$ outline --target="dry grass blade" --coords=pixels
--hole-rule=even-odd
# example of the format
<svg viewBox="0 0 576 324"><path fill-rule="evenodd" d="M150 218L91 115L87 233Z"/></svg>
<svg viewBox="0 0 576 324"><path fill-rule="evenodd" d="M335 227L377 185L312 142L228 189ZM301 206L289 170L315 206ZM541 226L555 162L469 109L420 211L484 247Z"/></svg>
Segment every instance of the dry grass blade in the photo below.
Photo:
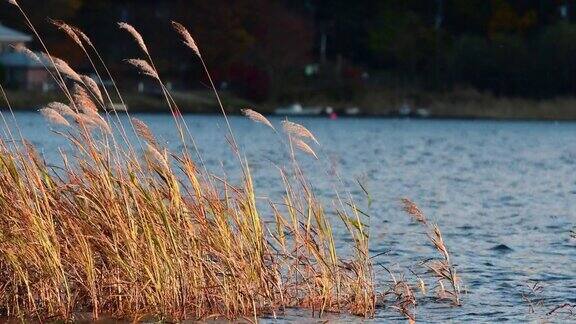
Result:
<svg viewBox="0 0 576 324"><path fill-rule="evenodd" d="M96 81L95 81L90 77L85 75L81 75L81 78L85 85L99 101L101 103L105 102L104 101L102 94L98 85Z"/></svg>
<svg viewBox="0 0 576 324"><path fill-rule="evenodd" d="M291 140L296 147L300 150L308 154L313 156L314 158L318 159L317 155L316 154L312 148L306 143L302 140L298 138L292 138Z"/></svg>
<svg viewBox="0 0 576 324"><path fill-rule="evenodd" d="M402 278L397 280L393 273L386 269L389 273L393 280L392 286L383 294L386 299L387 296L391 296L395 298L395 302L392 307L402 314L407 319L409 323L415 323L415 319L414 310L417 304L416 298L411 286L411 285Z"/></svg>
<svg viewBox="0 0 576 324"><path fill-rule="evenodd" d="M14 46L14 50L18 52L22 53L31 59L37 62L41 62L41 60L39 56L24 45L22 44L17 44Z"/></svg>
<svg viewBox="0 0 576 324"><path fill-rule="evenodd" d="M142 36L141 35L134 27L127 23L123 22L119 22L118 24L119 28L125 30L133 36L137 43L143 51L147 54L149 53Z"/></svg>
<svg viewBox="0 0 576 324"><path fill-rule="evenodd" d="M83 83L78 73L73 70L65 61L56 57L51 57L52 60L55 68L61 73L73 80L79 83Z"/></svg>
<svg viewBox="0 0 576 324"><path fill-rule="evenodd" d="M180 34L182 38L185 45L191 49L192 49L195 54L200 57L201 55L199 49L189 31L181 24L177 22L173 21L172 20L172 25L176 32Z"/></svg>
<svg viewBox="0 0 576 324"><path fill-rule="evenodd" d="M553 308L548 312L545 314L549 316L554 314L563 310L567 312L568 314L572 315L576 315L573 311L574 310L576 310L576 304L565 303L558 305Z"/></svg>
<svg viewBox="0 0 576 324"><path fill-rule="evenodd" d="M404 210L406 212L425 227L430 241L436 250L440 252L442 256L442 260L433 260L425 262L428 268L435 276L441 289L440 288L439 295L440 299L448 299L452 301L454 305L460 305L460 290L459 279L456 274L456 270L450 260L450 255L443 239L440 229L436 224L432 225L428 224L422 212L414 202L406 198L403 198ZM445 287L445 281L451 286L451 290L447 290Z"/></svg>
<svg viewBox="0 0 576 324"><path fill-rule="evenodd" d="M90 131L100 127L94 118L91 116L83 114L77 114L74 119L75 122L79 125L81 130L84 131L84 129Z"/></svg>
<svg viewBox="0 0 576 324"><path fill-rule="evenodd" d="M198 168L182 136L181 151L172 152L158 146L152 132L145 123L137 119L131 120L140 141L117 142L115 137L100 136L91 129L111 133L109 121L98 114L101 86L84 76L79 76L64 61L53 59L61 72L75 81L70 106L54 101L40 111L51 122L67 125L69 116L80 125L74 131L58 132L69 144L59 148L61 160L46 166L28 142L23 149L9 150L5 138L0 138L0 314L24 321L72 321L91 311L93 319L115 317L179 322L190 319L205 320L216 315L230 320L279 312L288 307L306 308L318 313L335 312L370 317L374 315L378 297L368 239L358 209L350 202L356 217L352 218L335 206L325 206L295 159L286 162L287 172L280 167L283 197L278 203L271 203L273 215L261 207L248 162L240 162L243 178L234 180L211 173L207 167ZM318 158L306 141L317 139L304 126L286 121L282 125L288 136L290 153L299 150ZM388 291L396 296L397 307L412 321L415 299L412 285L395 281ZM448 261L439 258L429 265L443 281L456 278ZM159 79L151 59L147 60L127 60L144 74ZM173 23L186 45L200 55L192 36L181 24ZM58 24L76 41L91 44L84 34L70 25ZM333 232L332 215L342 213L347 233ZM143 39L131 25L121 23L119 27L130 32L143 50L147 52ZM243 111L248 118L274 128L263 115L248 109ZM335 233L351 237L342 256ZM434 247L447 251L438 229ZM135 145L145 142L143 160ZM200 57L214 90L212 79ZM66 84L60 84L68 95Z"/></svg>
<svg viewBox="0 0 576 324"><path fill-rule="evenodd" d="M288 121L284 121L282 122L283 128L288 134L298 137L306 138L310 138L312 140L317 144L319 144L314 135L305 127L299 124L292 122Z"/></svg>
<svg viewBox="0 0 576 324"><path fill-rule="evenodd" d="M58 20L54 20L50 19L49 21L55 26L62 31L67 34L69 38L73 40L76 44L82 48L84 47L81 40L78 35L71 26L64 22L65 21Z"/></svg>
<svg viewBox="0 0 576 324"><path fill-rule="evenodd" d="M146 61L142 59L127 59L126 62L134 66L139 69L139 70L142 74L147 75L156 79L160 79L158 75L152 66Z"/></svg>
<svg viewBox="0 0 576 324"><path fill-rule="evenodd" d="M157 162L163 167L164 171L169 171L169 166L167 161L165 157L158 149L151 145L151 144L147 143L146 148L146 152Z"/></svg>
<svg viewBox="0 0 576 324"><path fill-rule="evenodd" d="M427 224L427 222L424 214L420 209L414 202L407 198L402 198L401 200L403 204L403 210L411 216L417 221L423 224Z"/></svg>
<svg viewBox="0 0 576 324"><path fill-rule="evenodd" d="M402 315L403 314L407 319L411 323L415 323L415 316L413 311L416 305L416 299L412 290L411 286L405 281L401 280L395 285L394 290L396 295L397 301L395 305Z"/></svg>
<svg viewBox="0 0 576 324"><path fill-rule="evenodd" d="M36 165L36 166L43 167L45 166L45 164L39 153L31 142L25 139L23 139L23 144L27 154L32 160Z"/></svg>
<svg viewBox="0 0 576 324"><path fill-rule="evenodd" d="M101 116L96 113L96 114L91 115L87 115L87 119L88 118L99 128L105 133L107 134L111 134L112 130L107 121L104 120Z"/></svg>
<svg viewBox="0 0 576 324"><path fill-rule="evenodd" d="M67 105L59 102L52 102L48 104L47 104L46 108L49 108L54 110L61 114L61 115L70 117L74 118L77 114Z"/></svg>
<svg viewBox="0 0 576 324"><path fill-rule="evenodd" d="M443 238L439 228L437 225L434 225L432 234L430 237L431 241L437 250L442 253L445 259L449 262L450 259L449 254L443 240Z"/></svg>
<svg viewBox="0 0 576 324"><path fill-rule="evenodd" d="M75 83L72 89L72 97L77 108L86 114L91 115L98 114L98 109L96 105L85 88Z"/></svg>
<svg viewBox="0 0 576 324"><path fill-rule="evenodd" d="M144 122L139 119L133 117L132 120L133 123L137 134L151 145L157 148L158 146L155 138L153 134L149 128Z"/></svg>
<svg viewBox="0 0 576 324"><path fill-rule="evenodd" d="M80 29L78 27L72 26L69 25L71 29L89 45L92 47L93 47L93 45L89 37Z"/></svg>
<svg viewBox="0 0 576 324"><path fill-rule="evenodd" d="M252 120L256 122L261 123L275 130L275 128L272 124L266 117L259 113L251 109L242 109L242 113L247 117Z"/></svg>
<svg viewBox="0 0 576 324"><path fill-rule="evenodd" d="M54 124L56 124L66 126L70 126L69 122L61 115L55 110L50 108L43 108L39 110L39 111L45 119Z"/></svg>

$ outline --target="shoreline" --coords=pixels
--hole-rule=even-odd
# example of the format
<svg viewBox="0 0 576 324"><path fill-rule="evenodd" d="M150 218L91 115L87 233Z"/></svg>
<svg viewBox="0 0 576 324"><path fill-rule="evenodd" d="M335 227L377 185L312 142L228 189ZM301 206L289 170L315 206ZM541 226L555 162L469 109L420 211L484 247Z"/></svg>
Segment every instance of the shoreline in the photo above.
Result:
<svg viewBox="0 0 576 324"><path fill-rule="evenodd" d="M539 100L534 99L499 97L473 92L428 93L404 94L383 91L381 92L367 92L354 101L338 102L321 98L310 98L300 102L305 106L333 107L339 118L423 119L436 120L490 120L513 121L576 121L576 98L570 97ZM173 92L175 100L179 103L181 114L220 115L220 109L210 91ZM7 91L7 95L14 111L35 111L52 101L66 102L65 97L55 92L29 94L24 91ZM282 104L267 102L256 104L226 92L221 95L227 114L238 115L243 108L252 108L267 116L326 118L326 114L314 115L296 115L274 114L274 109ZM150 94L126 93L124 97L130 113L169 114L162 96ZM408 104L413 110L424 110L426 115L421 117L418 113L403 114L399 112L401 106ZM361 113L353 115L344 114L345 107L360 107ZM8 110L6 103L0 105L0 110Z"/></svg>

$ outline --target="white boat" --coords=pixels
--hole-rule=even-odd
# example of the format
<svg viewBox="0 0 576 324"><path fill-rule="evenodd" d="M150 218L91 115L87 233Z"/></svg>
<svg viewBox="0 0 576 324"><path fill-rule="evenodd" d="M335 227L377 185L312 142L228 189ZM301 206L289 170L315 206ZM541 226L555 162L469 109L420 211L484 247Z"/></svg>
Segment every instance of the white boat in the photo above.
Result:
<svg viewBox="0 0 576 324"><path fill-rule="evenodd" d="M110 106L111 110L116 111L127 111L128 109L129 108L125 105L121 103L112 103Z"/></svg>
<svg viewBox="0 0 576 324"><path fill-rule="evenodd" d="M319 115L325 110L321 107L309 107L305 108L299 103L295 103L293 104L288 106L282 107L277 108L274 112L276 115Z"/></svg>
<svg viewBox="0 0 576 324"><path fill-rule="evenodd" d="M348 115L359 115L361 111L360 108L356 107L349 107L345 108L345 114Z"/></svg>
<svg viewBox="0 0 576 324"><path fill-rule="evenodd" d="M399 108L398 113L402 116L409 116L412 112L412 108L407 103L403 103L403 105Z"/></svg>
<svg viewBox="0 0 576 324"><path fill-rule="evenodd" d="M428 109L422 108L418 108L416 112L417 116L424 118L426 118L430 116L430 111Z"/></svg>

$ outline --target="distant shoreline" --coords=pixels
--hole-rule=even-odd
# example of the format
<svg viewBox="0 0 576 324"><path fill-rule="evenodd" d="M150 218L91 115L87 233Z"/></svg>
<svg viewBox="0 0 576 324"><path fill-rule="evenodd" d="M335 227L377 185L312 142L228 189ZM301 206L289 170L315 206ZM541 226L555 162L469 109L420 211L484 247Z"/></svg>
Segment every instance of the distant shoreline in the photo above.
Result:
<svg viewBox="0 0 576 324"><path fill-rule="evenodd" d="M565 118L561 119L547 118L513 117L501 117L463 116L439 116L420 117L416 116L386 115L384 114L369 115L339 115L337 119L371 119L394 120L439 121L491 121L514 122L564 122L569 123L576 122L576 117L571 119ZM295 119L305 118L314 119L328 119L327 115L291 115L263 114L268 117ZM131 114L158 115L170 115L169 111L143 110L136 109L130 111ZM200 112L186 111L181 115L196 116L222 116L218 111L211 112ZM36 112L37 109L16 108L14 112ZM8 107L0 106L0 111L5 112L9 111ZM238 113L234 113L227 116L242 116Z"/></svg>
<svg viewBox="0 0 576 324"><path fill-rule="evenodd" d="M312 106L333 107L339 118L363 118L451 120L493 120L516 121L576 121L576 98L570 97L539 100L532 99L499 97L473 92L450 92L442 94L434 93L416 92L409 94L398 94L389 92L371 92L351 102L336 102L319 98L310 98L301 102L303 106ZM209 91L192 91L190 92L175 92L174 96L183 114L219 114L219 107ZM67 102L64 97L55 92L45 93L34 93L23 91L7 91L9 101L15 111L35 111L51 101ZM163 97L154 95L135 93L127 93L123 95L131 113L170 114ZM326 115L274 115L274 109L280 105L269 102L254 104L228 93L222 93L223 105L229 114L240 114L240 109L249 107L266 115L292 118L307 117L326 117ZM360 107L361 113L349 116L343 113L345 107ZM400 107L410 107L409 115L400 113ZM425 111L427 116L418 116L417 110ZM0 107L3 111L8 109L7 104L1 103Z"/></svg>

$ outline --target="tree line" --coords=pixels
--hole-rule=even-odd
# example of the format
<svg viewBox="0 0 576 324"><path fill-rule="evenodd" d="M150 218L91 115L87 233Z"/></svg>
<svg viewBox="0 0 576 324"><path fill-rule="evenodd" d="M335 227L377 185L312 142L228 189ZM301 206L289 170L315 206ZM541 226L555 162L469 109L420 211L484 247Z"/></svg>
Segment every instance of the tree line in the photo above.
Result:
<svg viewBox="0 0 576 324"><path fill-rule="evenodd" d="M21 5L27 8L58 56L62 56L77 66L88 68L81 52L70 50L72 44L46 21L46 17L62 19L83 29L91 36L114 71L123 75L136 77L121 61L139 53L127 35L118 31L115 22L127 21L139 29L149 44L161 71L171 80L185 87L201 87L203 81L197 60L181 47L176 36L170 38L170 20L180 21L192 31L219 83L250 99L261 100L280 98L299 84L312 88L329 89L335 85L366 84L443 91L458 87L471 87L499 95L541 98L574 95L576 91L576 6L572 0L261 0L210 1L206 0L136 1L92 0L20 0ZM23 22L6 4L0 4L0 19L5 25L25 29Z"/></svg>

